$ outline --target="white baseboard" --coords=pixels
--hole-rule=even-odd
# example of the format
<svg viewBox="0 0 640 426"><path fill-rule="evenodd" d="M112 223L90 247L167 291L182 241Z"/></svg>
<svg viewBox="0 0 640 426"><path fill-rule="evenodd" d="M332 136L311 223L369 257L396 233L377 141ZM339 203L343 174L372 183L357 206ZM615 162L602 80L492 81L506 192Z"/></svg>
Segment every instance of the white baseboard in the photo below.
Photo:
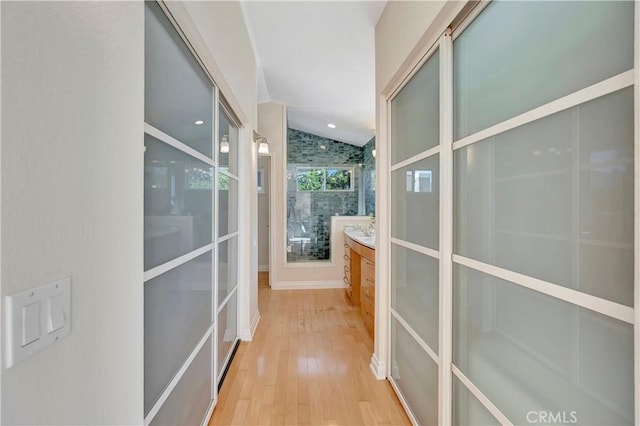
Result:
<svg viewBox="0 0 640 426"><path fill-rule="evenodd" d="M258 271L261 272L268 272L269 270L269 266L268 264L266 265L258 265Z"/></svg>
<svg viewBox="0 0 640 426"><path fill-rule="evenodd" d="M256 310L251 322L250 328L245 329L242 331L242 335L240 336L242 341L252 341L254 335L261 317L259 310Z"/></svg>
<svg viewBox="0 0 640 426"><path fill-rule="evenodd" d="M386 367L384 362L379 360L375 354L372 354L370 366L371 370L373 374L377 380L386 380Z"/></svg>
<svg viewBox="0 0 640 426"><path fill-rule="evenodd" d="M254 336L259 322L261 318L261 315L259 310L256 310L256 311L252 320L251 325L251 336L253 339L253 335Z"/></svg>
<svg viewBox="0 0 640 426"><path fill-rule="evenodd" d="M317 289L324 289L345 288L345 283L341 280L336 280L334 281L291 281L275 282L272 286L272 290L294 290Z"/></svg>

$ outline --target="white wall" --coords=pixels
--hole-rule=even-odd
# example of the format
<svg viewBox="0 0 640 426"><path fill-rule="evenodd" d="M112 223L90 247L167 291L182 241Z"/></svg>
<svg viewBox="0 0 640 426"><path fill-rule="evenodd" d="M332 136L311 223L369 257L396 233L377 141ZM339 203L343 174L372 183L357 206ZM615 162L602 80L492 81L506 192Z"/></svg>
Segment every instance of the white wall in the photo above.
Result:
<svg viewBox="0 0 640 426"><path fill-rule="evenodd" d="M376 66L376 94L380 94L420 40L427 31L430 25L441 11L446 2L442 1L404 1L400 2L390 1L386 6L376 26L375 32Z"/></svg>
<svg viewBox="0 0 640 426"><path fill-rule="evenodd" d="M240 3L235 1L227 2L220 1L202 2L165 2L215 81L221 92L241 122L243 129L240 135L239 160L239 172L241 180L239 188L239 257L240 261L239 276L239 332L242 340L250 340L254 328L259 318L257 294L257 262L258 256L257 217L254 213L257 209L256 173L257 167L257 148L252 139L253 130L257 127L257 89L256 62Z"/></svg>
<svg viewBox="0 0 640 426"><path fill-rule="evenodd" d="M3 2L1 14L2 48L2 148L1 179L2 297L67 276L72 276L72 334L55 345L1 372L3 424L141 424L143 419L143 291L142 283L143 181L143 131L144 85L143 4L139 2L103 3L76 2Z"/></svg>
<svg viewBox="0 0 640 426"><path fill-rule="evenodd" d="M269 237L269 224L270 188L271 179L270 178L271 169L270 165L271 161L270 157L258 157L258 170L263 169L263 177L264 193L258 193L258 207L257 211L258 215L258 264L260 269L268 270L269 264L269 248L270 244Z"/></svg>
<svg viewBox="0 0 640 426"><path fill-rule="evenodd" d="M281 277L283 264L282 256L276 248L281 247L284 242L282 235L276 230L282 225L278 225L282 220L285 214L284 205L285 195L283 189L285 176L286 164L284 160L286 141L286 108L283 104L270 102L258 104L258 127L257 131L268 139L271 158L272 178L271 186L274 190L270 195L270 202L273 203L272 214L270 218L270 251L272 262L270 272L270 282L274 283Z"/></svg>

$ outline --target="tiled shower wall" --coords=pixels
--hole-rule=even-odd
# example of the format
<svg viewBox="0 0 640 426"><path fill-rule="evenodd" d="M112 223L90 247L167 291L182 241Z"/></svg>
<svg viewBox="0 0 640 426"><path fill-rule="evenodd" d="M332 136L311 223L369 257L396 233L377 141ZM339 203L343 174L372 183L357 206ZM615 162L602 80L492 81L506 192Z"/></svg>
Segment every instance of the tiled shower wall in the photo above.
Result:
<svg viewBox="0 0 640 426"><path fill-rule="evenodd" d="M359 214L359 195L364 166L366 162L366 155L371 156L371 153L365 154L365 147L359 147L293 129L288 129L287 150L288 154L287 167L287 201L288 249L287 258L288 262L303 261L330 260L330 216L335 215L346 216ZM354 168L354 190L346 192L296 192L296 168L301 166L345 166ZM299 238L308 238L309 241L301 242ZM375 199L375 195L371 195L371 204ZM366 146L371 147L372 140Z"/></svg>
<svg viewBox="0 0 640 426"><path fill-rule="evenodd" d="M372 138L367 144L363 146L363 166L362 170L365 206L365 215L375 215L375 159L373 155L373 150L375 150L375 138Z"/></svg>

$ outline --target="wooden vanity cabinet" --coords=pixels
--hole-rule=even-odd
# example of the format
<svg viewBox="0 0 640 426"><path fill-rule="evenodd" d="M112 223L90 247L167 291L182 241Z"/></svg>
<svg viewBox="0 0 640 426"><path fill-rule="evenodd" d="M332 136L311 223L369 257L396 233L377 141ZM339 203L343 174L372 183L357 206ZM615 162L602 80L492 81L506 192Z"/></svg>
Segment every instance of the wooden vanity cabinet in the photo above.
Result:
<svg viewBox="0 0 640 426"><path fill-rule="evenodd" d="M374 331L375 307L375 263L366 258L362 257L361 260L361 283L360 290L361 312L365 327L373 337Z"/></svg>
<svg viewBox="0 0 640 426"><path fill-rule="evenodd" d="M360 283L361 263L359 254L354 250L352 250L350 245L345 238L344 272L344 276L343 280L345 283L347 296L354 306L360 306ZM352 244L355 244L352 240Z"/></svg>
<svg viewBox="0 0 640 426"><path fill-rule="evenodd" d="M374 333L375 311L375 250L368 247L345 235L344 278L347 295L354 306L360 306L361 315L366 329L373 337Z"/></svg>

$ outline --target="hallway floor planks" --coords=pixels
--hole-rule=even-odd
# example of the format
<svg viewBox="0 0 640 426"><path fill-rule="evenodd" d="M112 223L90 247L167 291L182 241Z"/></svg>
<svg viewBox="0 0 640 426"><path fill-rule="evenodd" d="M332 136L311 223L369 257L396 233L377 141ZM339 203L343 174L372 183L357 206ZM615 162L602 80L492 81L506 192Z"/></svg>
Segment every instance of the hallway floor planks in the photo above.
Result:
<svg viewBox="0 0 640 426"><path fill-rule="evenodd" d="M376 381L369 367L373 341L365 330L358 308L348 305L343 289L272 291L267 287L259 287L259 307L262 317L253 341L241 343L223 385L210 425L236 424L241 425L337 425L401 425L410 423L388 381Z"/></svg>

